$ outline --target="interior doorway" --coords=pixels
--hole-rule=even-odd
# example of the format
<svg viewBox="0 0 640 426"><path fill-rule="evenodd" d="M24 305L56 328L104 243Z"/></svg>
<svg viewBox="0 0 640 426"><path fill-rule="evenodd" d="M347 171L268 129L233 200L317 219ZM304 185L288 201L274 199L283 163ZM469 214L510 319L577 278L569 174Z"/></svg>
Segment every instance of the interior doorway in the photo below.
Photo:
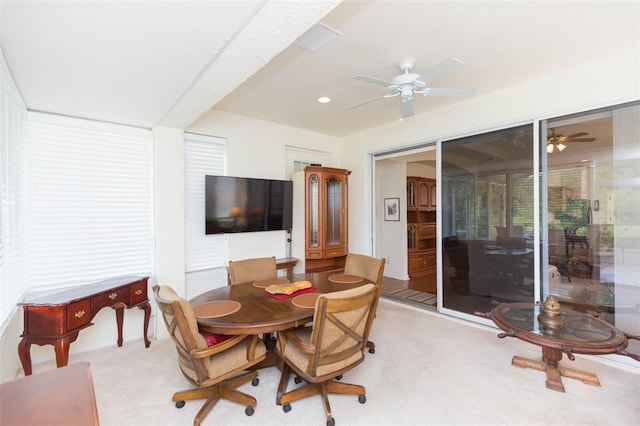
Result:
<svg viewBox="0 0 640 426"><path fill-rule="evenodd" d="M437 285L436 187L436 152L434 143L417 148L413 148L375 159L375 185L374 192L382 210L377 216L377 253L386 258L385 277L383 284L383 295L422 307L433 309L437 308ZM398 214L391 218L386 210L397 202Z"/></svg>

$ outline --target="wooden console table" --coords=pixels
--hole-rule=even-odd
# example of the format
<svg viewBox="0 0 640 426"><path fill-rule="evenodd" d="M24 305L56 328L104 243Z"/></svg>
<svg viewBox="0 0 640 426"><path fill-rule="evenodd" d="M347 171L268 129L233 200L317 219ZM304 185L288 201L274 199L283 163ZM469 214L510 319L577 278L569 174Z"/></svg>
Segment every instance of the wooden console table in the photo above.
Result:
<svg viewBox="0 0 640 426"><path fill-rule="evenodd" d="M67 365L70 344L76 340L80 330L92 325L91 321L101 308L108 307L115 309L118 329L118 346L122 346L123 309L135 307L144 310L144 318L143 335L146 347L150 346L147 332L151 310L147 294L147 277L131 276L123 276L53 292L32 294L27 296L24 301L18 304L24 308L24 329L18 350L25 376L32 375L30 347L33 343L39 345L52 344L55 349L57 368Z"/></svg>

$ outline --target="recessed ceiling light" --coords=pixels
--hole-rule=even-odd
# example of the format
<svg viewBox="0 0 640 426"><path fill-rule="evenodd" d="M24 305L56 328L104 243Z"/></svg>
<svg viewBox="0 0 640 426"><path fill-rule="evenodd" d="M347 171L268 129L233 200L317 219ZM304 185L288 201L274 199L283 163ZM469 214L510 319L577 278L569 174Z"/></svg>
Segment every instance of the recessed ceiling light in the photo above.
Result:
<svg viewBox="0 0 640 426"><path fill-rule="evenodd" d="M331 102L331 98L324 96L322 97L320 97L316 100L320 103L327 103Z"/></svg>

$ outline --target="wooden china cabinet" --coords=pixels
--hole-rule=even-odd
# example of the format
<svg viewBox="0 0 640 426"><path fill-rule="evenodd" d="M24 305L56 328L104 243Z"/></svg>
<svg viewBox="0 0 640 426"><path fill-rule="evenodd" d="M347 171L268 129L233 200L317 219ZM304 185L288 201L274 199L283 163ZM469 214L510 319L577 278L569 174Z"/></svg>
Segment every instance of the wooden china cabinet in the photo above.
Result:
<svg viewBox="0 0 640 426"><path fill-rule="evenodd" d="M419 177L407 177L407 238L408 260L408 273L411 278L424 276L436 273L437 260L436 249L436 180Z"/></svg>
<svg viewBox="0 0 640 426"><path fill-rule="evenodd" d="M306 166L305 171L305 266L306 272L312 272L338 270L344 268L348 247L348 225L347 220L348 180L349 170L317 166Z"/></svg>

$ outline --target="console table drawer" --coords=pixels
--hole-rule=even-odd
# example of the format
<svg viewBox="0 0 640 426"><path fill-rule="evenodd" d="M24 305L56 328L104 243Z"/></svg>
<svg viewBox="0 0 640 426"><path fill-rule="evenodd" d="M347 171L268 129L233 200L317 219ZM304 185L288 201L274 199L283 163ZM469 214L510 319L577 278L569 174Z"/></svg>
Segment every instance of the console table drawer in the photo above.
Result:
<svg viewBox="0 0 640 426"><path fill-rule="evenodd" d="M91 312L91 303L89 299L84 300L80 301L69 304L67 311L67 318L68 330L72 330L80 327L86 324L90 321L92 317Z"/></svg>
<svg viewBox="0 0 640 426"><path fill-rule="evenodd" d="M123 288L121 287L91 297L92 306L96 307L99 309L106 306L111 306L119 301L128 305L129 301L130 289L127 287Z"/></svg>
<svg viewBox="0 0 640 426"><path fill-rule="evenodd" d="M139 302L147 300L147 285L146 280L144 280L134 284L130 287L130 304L133 305Z"/></svg>

